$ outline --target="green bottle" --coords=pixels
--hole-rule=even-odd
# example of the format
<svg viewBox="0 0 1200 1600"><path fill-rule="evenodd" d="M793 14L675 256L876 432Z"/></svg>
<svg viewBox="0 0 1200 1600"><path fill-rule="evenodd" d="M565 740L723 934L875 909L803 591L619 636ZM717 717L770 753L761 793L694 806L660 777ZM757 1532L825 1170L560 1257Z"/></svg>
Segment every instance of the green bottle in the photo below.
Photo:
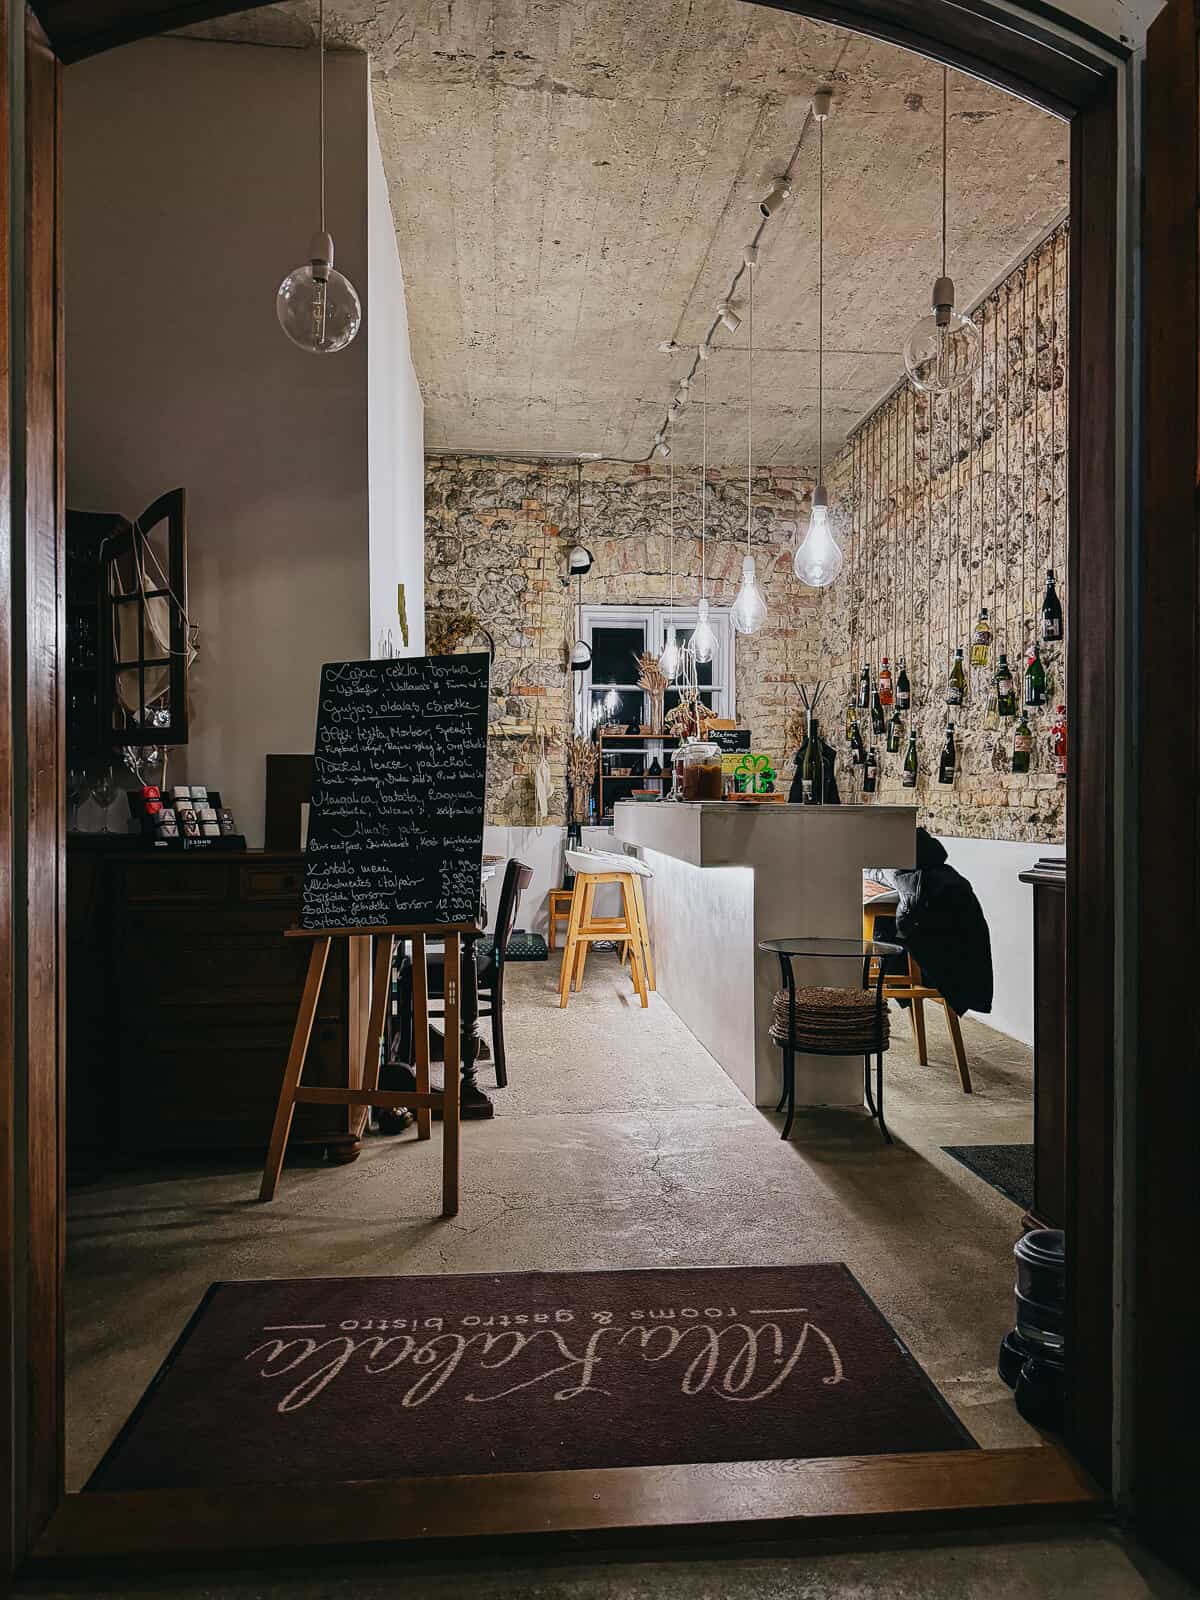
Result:
<svg viewBox="0 0 1200 1600"><path fill-rule="evenodd" d="M1033 737L1026 712L1022 711L1014 736L1011 770L1015 774L1029 773L1033 744Z"/></svg>
<svg viewBox="0 0 1200 1600"><path fill-rule="evenodd" d="M1045 705L1047 696L1047 687L1045 670L1041 660L1039 647L1035 645L1026 667L1024 678L1024 702L1026 706L1036 708Z"/></svg>
<svg viewBox="0 0 1200 1600"><path fill-rule="evenodd" d="M1000 653L995 680L998 715L1002 718L1011 718L1016 716L1017 708L1014 682L1006 654Z"/></svg>
<svg viewBox="0 0 1200 1600"><path fill-rule="evenodd" d="M868 754L864 770L863 787L863 794L871 794L876 793L878 773L878 758L876 750L872 748Z"/></svg>
<svg viewBox="0 0 1200 1600"><path fill-rule="evenodd" d="M808 735L805 743L801 765L802 803L806 805L820 804L823 798L823 763L817 722L810 711L808 718Z"/></svg>
<svg viewBox="0 0 1200 1600"><path fill-rule="evenodd" d="M889 722L886 748L889 753L898 753L901 747L903 730L902 719L898 710L893 713Z"/></svg>
<svg viewBox="0 0 1200 1600"><path fill-rule="evenodd" d="M945 739L939 760L938 783L945 785L953 785L956 773L956 753L953 721L947 724Z"/></svg>
<svg viewBox="0 0 1200 1600"><path fill-rule="evenodd" d="M909 710L911 703L911 686L906 667L905 659L902 655L899 660L895 694L895 702L898 710Z"/></svg>
<svg viewBox="0 0 1200 1600"><path fill-rule="evenodd" d="M909 741L902 768L902 787L913 788L917 787L918 771L918 760L916 738L916 732L910 729Z"/></svg>
<svg viewBox="0 0 1200 1600"><path fill-rule="evenodd" d="M945 698L947 706L961 706L966 699L967 683L962 646L955 649L954 660L950 671Z"/></svg>

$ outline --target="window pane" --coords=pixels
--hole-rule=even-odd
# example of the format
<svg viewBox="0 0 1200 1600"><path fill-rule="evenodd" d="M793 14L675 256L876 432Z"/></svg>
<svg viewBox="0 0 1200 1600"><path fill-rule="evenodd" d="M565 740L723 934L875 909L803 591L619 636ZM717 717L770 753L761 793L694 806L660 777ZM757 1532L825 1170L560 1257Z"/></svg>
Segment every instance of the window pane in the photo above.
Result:
<svg viewBox="0 0 1200 1600"><path fill-rule="evenodd" d="M593 682L636 683L638 676L637 656L645 649L646 632L644 623L616 626L593 625L591 637L593 655L592 668Z"/></svg>
<svg viewBox="0 0 1200 1600"><path fill-rule="evenodd" d="M644 696L640 690L620 690L594 686L592 690L593 708L599 712L598 721L602 724L611 722L620 724L623 728L632 721L640 726L644 719Z"/></svg>

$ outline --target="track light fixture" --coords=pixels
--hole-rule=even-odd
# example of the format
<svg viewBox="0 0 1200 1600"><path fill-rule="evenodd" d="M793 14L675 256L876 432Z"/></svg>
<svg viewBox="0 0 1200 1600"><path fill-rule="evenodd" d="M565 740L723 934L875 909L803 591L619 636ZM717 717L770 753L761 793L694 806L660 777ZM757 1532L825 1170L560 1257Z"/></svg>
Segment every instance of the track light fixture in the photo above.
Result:
<svg viewBox="0 0 1200 1600"><path fill-rule="evenodd" d="M785 175L774 179L759 206L760 213L765 220L771 218L789 198L792 192L789 178Z"/></svg>
<svg viewBox="0 0 1200 1600"><path fill-rule="evenodd" d="M707 361L711 354L711 347L706 339L697 348L698 357L700 361Z"/></svg>
<svg viewBox="0 0 1200 1600"><path fill-rule="evenodd" d="M671 453L671 448L665 439L660 439L657 443L655 448L658 455L664 459L670 457Z"/></svg>
<svg viewBox="0 0 1200 1600"><path fill-rule="evenodd" d="M677 395L670 402L668 408L668 414L673 419L677 419L683 408L683 403Z"/></svg>
<svg viewBox="0 0 1200 1600"><path fill-rule="evenodd" d="M723 326L731 333L736 333L740 327L742 319L732 308L728 303L720 302L716 308L718 317Z"/></svg>

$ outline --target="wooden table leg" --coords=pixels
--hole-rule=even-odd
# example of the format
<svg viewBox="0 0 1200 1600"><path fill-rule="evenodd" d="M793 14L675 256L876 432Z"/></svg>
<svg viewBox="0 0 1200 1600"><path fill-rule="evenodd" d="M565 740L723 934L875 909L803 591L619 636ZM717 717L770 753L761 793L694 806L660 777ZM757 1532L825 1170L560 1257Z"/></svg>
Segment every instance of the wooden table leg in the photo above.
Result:
<svg viewBox="0 0 1200 1600"><path fill-rule="evenodd" d="M424 1095L430 1092L430 1054L427 955L426 938L424 934L414 935L411 963L412 1017L416 1089ZM416 1113L418 1140L428 1140L431 1136L432 1108L419 1106Z"/></svg>
<svg viewBox="0 0 1200 1600"><path fill-rule="evenodd" d="M313 940L308 970L299 1006L288 1059L285 1070L267 1154L259 1199L264 1202L272 1200L276 1191L295 1108L294 1094L301 1077L331 943L330 937Z"/></svg>
<svg viewBox="0 0 1200 1600"><path fill-rule="evenodd" d="M443 1175L443 1217L457 1216L459 1208L460 1128L460 1009L462 937L455 932L446 936L444 951L445 1034L444 1043L444 1073L442 1103Z"/></svg>

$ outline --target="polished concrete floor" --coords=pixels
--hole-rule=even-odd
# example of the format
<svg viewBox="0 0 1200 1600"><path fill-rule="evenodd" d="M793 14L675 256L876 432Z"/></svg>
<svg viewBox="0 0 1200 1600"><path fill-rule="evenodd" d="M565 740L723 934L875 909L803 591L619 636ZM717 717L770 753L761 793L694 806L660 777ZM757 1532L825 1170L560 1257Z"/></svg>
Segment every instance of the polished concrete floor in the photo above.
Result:
<svg viewBox="0 0 1200 1600"><path fill-rule="evenodd" d="M68 1482L78 1487L135 1403L210 1282L228 1278L846 1261L983 1447L1033 1441L995 1374L996 1349L1012 1315L1012 1246L1019 1233L1019 1209L940 1151L943 1144L1025 1142L1031 1138L1031 1068L1028 1050L969 1018L964 1027L976 1088L969 1098L961 1094L939 1011L929 1015L930 1065L918 1067L903 1016L896 1011L887 1069L889 1120L897 1143L886 1148L865 1113L835 1110L797 1119L790 1143L779 1140L779 1120L750 1106L661 999L641 1011L613 956L590 961L585 988L563 1013L557 1007L554 963L512 966L508 982L509 1090L495 1093L496 1119L464 1125L463 1208L454 1221L436 1219L440 1161L437 1141L373 1138L352 1166L288 1166L273 1205L256 1203L259 1170L254 1160L226 1160L111 1179L71 1192L68 1230Z"/></svg>

